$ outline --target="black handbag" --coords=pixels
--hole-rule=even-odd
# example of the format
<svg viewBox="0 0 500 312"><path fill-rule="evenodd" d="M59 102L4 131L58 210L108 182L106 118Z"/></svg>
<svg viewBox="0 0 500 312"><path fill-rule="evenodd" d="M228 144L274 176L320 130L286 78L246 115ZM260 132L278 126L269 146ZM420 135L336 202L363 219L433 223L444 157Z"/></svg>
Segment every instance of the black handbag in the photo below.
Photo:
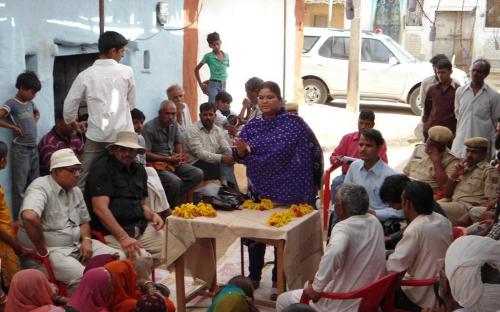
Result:
<svg viewBox="0 0 500 312"><path fill-rule="evenodd" d="M230 211L238 209L239 206L249 197L239 192L226 186L219 186L219 188L216 195L213 194L213 192L207 192L205 193L203 189L198 191L195 195L195 203L202 201L205 203L211 204L216 210Z"/></svg>

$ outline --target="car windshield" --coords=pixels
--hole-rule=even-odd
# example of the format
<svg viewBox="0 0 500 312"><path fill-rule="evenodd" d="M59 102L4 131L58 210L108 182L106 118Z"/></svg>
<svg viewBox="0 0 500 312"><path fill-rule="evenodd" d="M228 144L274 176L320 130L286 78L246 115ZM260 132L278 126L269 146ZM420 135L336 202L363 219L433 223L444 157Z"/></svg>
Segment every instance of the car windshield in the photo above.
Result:
<svg viewBox="0 0 500 312"><path fill-rule="evenodd" d="M321 37L317 36L304 36L304 42L303 49L303 53L306 53L310 51L310 50L318 40Z"/></svg>
<svg viewBox="0 0 500 312"><path fill-rule="evenodd" d="M405 61L409 63L414 62L418 61L417 60L413 55L408 52L403 48L396 42L391 38L387 36L384 36L383 39L384 42L393 49L397 51L399 56L401 56Z"/></svg>

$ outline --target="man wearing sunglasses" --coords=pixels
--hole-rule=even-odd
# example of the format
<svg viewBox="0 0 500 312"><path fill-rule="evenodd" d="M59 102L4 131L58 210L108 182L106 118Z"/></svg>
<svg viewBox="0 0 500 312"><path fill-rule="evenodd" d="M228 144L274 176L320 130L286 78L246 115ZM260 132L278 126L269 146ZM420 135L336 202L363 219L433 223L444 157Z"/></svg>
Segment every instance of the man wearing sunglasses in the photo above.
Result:
<svg viewBox="0 0 500 312"><path fill-rule="evenodd" d="M79 283L83 274L85 262L92 256L103 254L119 254L121 258L125 258L124 253L116 249L107 246L99 241L91 239L90 217L81 191L77 186L81 170L81 163L70 148L55 151L51 156L50 169L50 175L40 177L33 181L27 189L20 214L20 228L18 234L18 239L22 246L34 249L39 257L49 257L56 279L67 284L71 293ZM23 267L33 267L37 265L28 259L21 259Z"/></svg>

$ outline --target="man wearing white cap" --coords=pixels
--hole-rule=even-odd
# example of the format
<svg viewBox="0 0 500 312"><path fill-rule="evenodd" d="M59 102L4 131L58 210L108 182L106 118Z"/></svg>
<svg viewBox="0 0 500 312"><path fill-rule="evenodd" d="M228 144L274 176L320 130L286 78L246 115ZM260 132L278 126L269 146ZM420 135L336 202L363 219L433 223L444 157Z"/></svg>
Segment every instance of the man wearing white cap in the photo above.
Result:
<svg viewBox="0 0 500 312"><path fill-rule="evenodd" d="M162 245L164 240L163 219L146 204L145 199L148 195L147 182L147 175L144 167L136 161L137 154L145 151L143 147L138 144L138 135L134 132L118 132L116 142L108 146L110 153L96 161L90 172L85 189L85 198L93 216L92 227L104 233L106 242L110 246L123 250L129 259L135 260L135 266L139 277L147 279L153 265L153 260L158 265L161 254Z"/></svg>
<svg viewBox="0 0 500 312"><path fill-rule="evenodd" d="M76 186L81 172L81 163L71 149L62 149L52 153L50 165L50 175L37 178L27 188L20 214L20 228L18 234L18 239L23 246L35 249L38 255L42 257L49 257L56 279L67 284L71 292L79 282L84 272L84 263L94 255L119 253L122 259L125 255L118 250L107 246L96 240L91 239L90 218L81 190ZM28 259L22 259L23 266L34 266Z"/></svg>

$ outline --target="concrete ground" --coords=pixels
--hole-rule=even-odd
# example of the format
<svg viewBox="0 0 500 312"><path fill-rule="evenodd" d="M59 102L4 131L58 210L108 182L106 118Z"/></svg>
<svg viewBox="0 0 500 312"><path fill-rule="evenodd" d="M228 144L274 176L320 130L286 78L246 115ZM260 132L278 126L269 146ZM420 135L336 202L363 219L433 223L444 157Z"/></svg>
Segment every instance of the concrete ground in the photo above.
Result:
<svg viewBox="0 0 500 312"><path fill-rule="evenodd" d="M399 171L410 156L416 141L413 131L419 120L418 116L413 115L409 108L401 105L387 104L380 102L362 102L361 109L372 109L376 115L376 128L380 130L387 142L389 165ZM304 104L300 106L299 113L314 131L323 149L325 158L325 170L329 165L329 156L344 134L357 130L357 122L358 114L349 113L345 108L345 101L335 101L324 105L312 104ZM217 240L218 281L222 283L226 281L232 276L240 274L239 241ZM264 270L260 288L256 292L256 298L269 298L270 290L270 275L272 266L266 266ZM164 272L160 278L172 291L171 299L175 301L175 275ZM205 311L210 303L208 299L197 298L186 311ZM266 261L272 260L272 249L268 248ZM261 311L275 311L272 309L258 306ZM186 278L186 285L192 284L192 279ZM239 171L241 176L244 171Z"/></svg>

